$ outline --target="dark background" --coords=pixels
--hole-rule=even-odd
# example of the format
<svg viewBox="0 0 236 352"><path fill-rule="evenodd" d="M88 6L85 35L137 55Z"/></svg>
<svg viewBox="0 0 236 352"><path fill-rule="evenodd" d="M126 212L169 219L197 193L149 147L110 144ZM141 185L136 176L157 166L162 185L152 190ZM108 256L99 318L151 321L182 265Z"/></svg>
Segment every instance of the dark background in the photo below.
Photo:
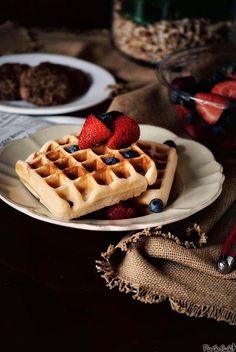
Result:
<svg viewBox="0 0 236 352"><path fill-rule="evenodd" d="M32 0L7 0L1 2L0 17L0 23L4 22L8 19L27 26L56 27L58 28L65 27L76 29L101 28L108 28L110 24L110 16L112 4L112 0L88 0L84 1L78 0L70 1L72 0L38 0L40 1Z"/></svg>
<svg viewBox="0 0 236 352"><path fill-rule="evenodd" d="M125 235L121 233L99 233L85 232L53 225L38 221L16 211L0 200L0 219L1 223L0 248L0 352L24 350L34 352L49 351L88 352L93 351L116 352L136 352L203 351L203 344L216 345L236 343L236 328L225 323L206 318L198 319L171 311L168 302L156 305L146 305L132 299L130 295L121 294L117 289L110 291L95 270L95 259L100 259L100 253L106 250L109 244L115 244ZM57 0L5 0L0 6L0 24L8 20L30 27L87 29L100 28L109 28L112 0L87 0L83 1Z"/></svg>
<svg viewBox="0 0 236 352"><path fill-rule="evenodd" d="M111 10L113 1L111 0L48 0L6 0L1 2L0 15L0 23L11 20L26 26L55 27L59 28L64 27L75 29L106 28L110 27ZM145 6L157 9L153 13L149 13L149 17L153 17L153 19L162 18L169 15L171 18L186 17L207 17L213 20L232 19L236 19L236 0L228 0L224 2L212 0L195 0L191 1L187 0L148 0ZM132 13L135 13L138 7L137 4L140 0L126 0L125 5L130 9ZM163 13L163 3L167 4Z"/></svg>

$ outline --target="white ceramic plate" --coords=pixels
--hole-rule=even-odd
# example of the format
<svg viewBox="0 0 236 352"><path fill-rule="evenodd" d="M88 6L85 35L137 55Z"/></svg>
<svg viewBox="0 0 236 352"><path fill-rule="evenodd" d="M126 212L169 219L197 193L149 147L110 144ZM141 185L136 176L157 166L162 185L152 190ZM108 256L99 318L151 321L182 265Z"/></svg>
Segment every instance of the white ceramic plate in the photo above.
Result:
<svg viewBox="0 0 236 352"><path fill-rule="evenodd" d="M81 127L73 125L56 125L39 131L30 137L20 140L12 142L0 151L0 198L5 202L14 208L34 218L59 225L81 229L104 231L135 230L150 227L159 226L186 218L209 205L218 197L221 192L224 179L222 171L222 166L216 162L211 152L204 146L194 141L180 138L167 130L162 128L148 125L141 125L141 139L162 142L168 139L176 141L179 159L177 170L177 174L181 181L181 185L176 199L160 213L147 215L130 219L112 221L95 219L91 218L70 220L68 221L54 219L47 210L20 182L14 170L15 163L19 159L24 159L31 153L38 150L42 144L48 140L64 136L69 133L79 131ZM173 188L172 192L176 193Z"/></svg>
<svg viewBox="0 0 236 352"><path fill-rule="evenodd" d="M61 114L81 110L97 104L103 101L109 97L111 90L108 86L114 84L115 80L109 72L99 66L83 60L66 56L42 53L31 53L29 54L19 54L4 56L0 57L0 65L6 63L15 63L28 64L31 66L37 65L42 62L48 61L53 63L60 64L83 70L91 76L92 83L88 90L84 95L74 99L70 102L66 104L49 107L39 107L24 101L0 101L0 110L6 112L23 114L34 115L48 115Z"/></svg>

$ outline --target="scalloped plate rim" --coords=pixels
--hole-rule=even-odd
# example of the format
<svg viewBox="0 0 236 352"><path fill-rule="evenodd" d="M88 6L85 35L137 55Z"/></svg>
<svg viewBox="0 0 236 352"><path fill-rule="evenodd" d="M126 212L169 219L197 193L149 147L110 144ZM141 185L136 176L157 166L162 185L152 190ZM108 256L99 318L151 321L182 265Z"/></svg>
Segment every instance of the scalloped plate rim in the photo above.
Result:
<svg viewBox="0 0 236 352"><path fill-rule="evenodd" d="M217 171L220 175L219 179L213 183L218 183L218 189L211 197L204 202L199 202L199 205L192 208L187 207L184 211L180 211L180 213L161 221L154 220L150 221L145 221L148 215L141 217L130 219L112 221L106 220L107 224L98 224L96 219L68 220L70 221L55 219L39 213L32 210L28 207L23 206L6 196L2 191L2 187L0 184L0 199L1 199L10 206L19 211L38 220L62 226L80 229L99 231L126 231L139 230L144 228L159 227L177 221L182 220L190 216L203 209L215 201L221 193L224 180L223 167L215 159L213 154L208 148L197 142L190 139L179 137L172 132L164 128L151 125L144 125L140 124L141 132L146 129L154 129L160 133L164 133L167 134L178 143L182 141L186 144L194 144L203 150L208 154L210 158L219 168ZM82 126L76 125L59 124L59 125L50 126L39 130L30 136L22 139L20 141L24 141L28 139L34 138L38 135L52 129L54 130L60 128L75 129L79 130ZM19 139L11 142L0 150L0 162L2 153L12 144L19 143ZM15 177L19 182L20 186L24 187L20 182L17 176ZM35 198L35 203L40 203ZM138 218L139 223L135 222ZM165 209L170 209L171 205L170 206ZM45 141L49 139L46 137ZM1 167L0 169L0 176L1 174ZM158 214L163 214L164 212ZM90 222L95 222L94 224Z"/></svg>

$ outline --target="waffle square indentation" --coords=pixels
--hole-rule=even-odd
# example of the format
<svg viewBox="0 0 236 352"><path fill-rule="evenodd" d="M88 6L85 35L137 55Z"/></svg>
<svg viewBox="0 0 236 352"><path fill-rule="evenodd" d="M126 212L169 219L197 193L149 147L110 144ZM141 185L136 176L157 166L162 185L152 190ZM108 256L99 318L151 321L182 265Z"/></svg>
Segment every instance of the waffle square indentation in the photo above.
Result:
<svg viewBox="0 0 236 352"><path fill-rule="evenodd" d="M74 180L80 177L85 175L87 173L85 169L83 167L79 166L74 166L69 168L68 168L62 171L64 172L64 173L69 179Z"/></svg>
<svg viewBox="0 0 236 352"><path fill-rule="evenodd" d="M66 157L64 158L58 159L58 160L54 162L54 165L61 170L63 170L67 168L75 166L77 164L76 161L75 161L71 158Z"/></svg>
<svg viewBox="0 0 236 352"><path fill-rule="evenodd" d="M94 159L96 160L87 161L83 162L82 165L87 171L91 173L92 172L96 170L100 170L98 169L104 168L104 163L100 160L98 159Z"/></svg>
<svg viewBox="0 0 236 352"><path fill-rule="evenodd" d="M31 168L34 169L40 168L42 166L46 164L45 158L41 155L37 156L36 158L29 162L28 163Z"/></svg>
<svg viewBox="0 0 236 352"><path fill-rule="evenodd" d="M130 163L134 168L136 172L144 176L145 175L147 171L149 166L147 160L141 157L142 158L130 159Z"/></svg>
<svg viewBox="0 0 236 352"><path fill-rule="evenodd" d="M131 176L131 173L128 167L126 167L128 166L123 164L125 163L121 163L117 164L113 165L115 166L111 166L111 168L114 173L118 178L122 178L126 179Z"/></svg>
<svg viewBox="0 0 236 352"><path fill-rule="evenodd" d="M59 174L54 174L52 175L51 175L46 178L45 179L48 185L53 188L57 188L61 186L64 182L60 176Z"/></svg>
<svg viewBox="0 0 236 352"><path fill-rule="evenodd" d="M57 149L46 153L46 156L49 160L54 161L55 161L66 156L66 152L61 150L62 149Z"/></svg>
<svg viewBox="0 0 236 352"><path fill-rule="evenodd" d="M80 193L84 201L85 200L86 200L88 196L89 195L90 195L93 190L95 186L90 177L82 177L75 181L74 184L77 189Z"/></svg>
<svg viewBox="0 0 236 352"><path fill-rule="evenodd" d="M49 176L57 172L57 169L52 165L51 164L47 164L47 165L42 166L37 169L36 170L36 171L40 176L44 178Z"/></svg>
<svg viewBox="0 0 236 352"><path fill-rule="evenodd" d="M93 177L98 184L101 185L108 185L113 182L113 179L111 171L108 169L103 169L105 170L101 170L93 174Z"/></svg>

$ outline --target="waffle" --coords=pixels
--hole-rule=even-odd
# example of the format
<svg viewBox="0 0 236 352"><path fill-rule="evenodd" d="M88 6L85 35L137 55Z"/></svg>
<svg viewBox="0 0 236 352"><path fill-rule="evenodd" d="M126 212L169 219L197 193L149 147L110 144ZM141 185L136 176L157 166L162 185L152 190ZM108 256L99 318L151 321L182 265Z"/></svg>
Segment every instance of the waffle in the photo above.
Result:
<svg viewBox="0 0 236 352"><path fill-rule="evenodd" d="M148 141L143 141L141 140L137 142L137 146L140 148L155 162L158 174L157 178L154 184L148 186L147 190L134 200L138 203L144 205L148 205L152 199L157 198L162 200L164 207L167 204L173 181L177 165L178 158L177 153L175 148L172 148L164 144Z"/></svg>
<svg viewBox="0 0 236 352"><path fill-rule="evenodd" d="M39 151L32 154L24 161L18 160L16 164L16 171L22 182L40 201L43 205L47 207L54 217L61 219L71 219L76 218L94 211L117 203L122 200L126 200L138 196L147 189L147 186L152 184L156 181L157 173L155 164L135 143L126 149L114 150L110 149L104 145L69 153L68 148L72 145L77 145L79 139L74 135L68 135L58 140L46 142ZM129 159L125 159L123 155L127 150L134 150L139 156ZM117 164L107 165L103 161L112 156L121 160Z"/></svg>

